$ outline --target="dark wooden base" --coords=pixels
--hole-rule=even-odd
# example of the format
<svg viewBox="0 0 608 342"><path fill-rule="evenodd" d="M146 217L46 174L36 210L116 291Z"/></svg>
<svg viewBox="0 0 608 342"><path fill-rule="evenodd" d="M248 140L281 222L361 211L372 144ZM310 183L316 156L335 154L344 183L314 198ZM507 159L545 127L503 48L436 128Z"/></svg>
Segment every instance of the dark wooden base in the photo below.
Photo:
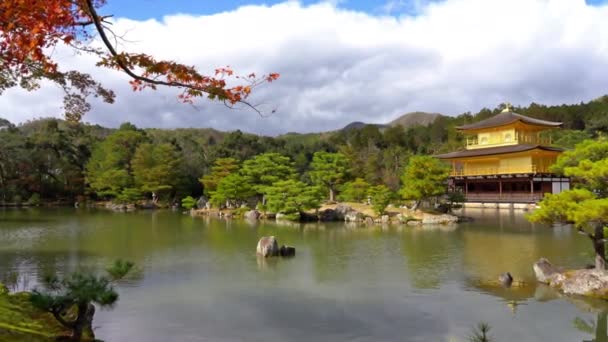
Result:
<svg viewBox="0 0 608 342"><path fill-rule="evenodd" d="M449 191L458 191L464 194L466 198L466 202L486 202L509 203L534 203L540 201L546 193L558 193L570 188L570 179L550 174L518 174L516 175L495 175L481 176L451 177L449 180Z"/></svg>

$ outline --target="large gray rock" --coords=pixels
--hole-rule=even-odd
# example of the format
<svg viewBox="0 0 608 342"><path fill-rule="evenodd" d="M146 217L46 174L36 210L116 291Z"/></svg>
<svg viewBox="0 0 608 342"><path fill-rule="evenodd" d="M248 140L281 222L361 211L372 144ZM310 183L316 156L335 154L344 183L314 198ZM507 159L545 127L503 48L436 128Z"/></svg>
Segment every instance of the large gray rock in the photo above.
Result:
<svg viewBox="0 0 608 342"><path fill-rule="evenodd" d="M344 221L349 222L361 222L364 220L364 216L362 213L352 210L354 211L347 212L344 216Z"/></svg>
<svg viewBox="0 0 608 342"><path fill-rule="evenodd" d="M353 211L352 207L349 206L344 204L338 204L335 209L336 214L344 216L347 213Z"/></svg>
<svg viewBox="0 0 608 342"><path fill-rule="evenodd" d="M559 269L554 266L545 258L541 258L540 260L533 264L533 268L537 281L542 282L540 283L550 284L555 281L562 277Z"/></svg>
<svg viewBox="0 0 608 342"><path fill-rule="evenodd" d="M382 215L381 219L381 223L386 224L390 222L390 218L389 215Z"/></svg>
<svg viewBox="0 0 608 342"><path fill-rule="evenodd" d="M434 214L429 214L425 213L422 218L422 224L450 224L457 223L458 221L458 217L453 215L447 214L442 214L438 215Z"/></svg>
<svg viewBox="0 0 608 342"><path fill-rule="evenodd" d="M344 220L344 216L336 210L332 209L325 209L327 210L320 211L319 214L319 220L325 222L337 221L341 221Z"/></svg>
<svg viewBox="0 0 608 342"><path fill-rule="evenodd" d="M571 294L595 297L606 299L608 296L608 273L606 270L588 269L580 269L582 270L568 271L559 281L555 281L555 285L559 286L564 293Z"/></svg>
<svg viewBox="0 0 608 342"><path fill-rule="evenodd" d="M513 282L513 278L511 274L508 272L504 272L506 273L502 273L499 277L499 282L505 287L509 287L511 286Z"/></svg>
<svg viewBox="0 0 608 342"><path fill-rule="evenodd" d="M258 242L256 250L256 253L261 256L266 257L279 256L279 248L277 240L273 235L269 237L262 237Z"/></svg>
<svg viewBox="0 0 608 342"><path fill-rule="evenodd" d="M202 209L206 208L208 201L204 196L202 196L197 200L196 207L198 209Z"/></svg>
<svg viewBox="0 0 608 342"><path fill-rule="evenodd" d="M244 218L248 220L254 221L258 220L261 216L261 213L257 210L249 210L251 211L247 211L244 215Z"/></svg>

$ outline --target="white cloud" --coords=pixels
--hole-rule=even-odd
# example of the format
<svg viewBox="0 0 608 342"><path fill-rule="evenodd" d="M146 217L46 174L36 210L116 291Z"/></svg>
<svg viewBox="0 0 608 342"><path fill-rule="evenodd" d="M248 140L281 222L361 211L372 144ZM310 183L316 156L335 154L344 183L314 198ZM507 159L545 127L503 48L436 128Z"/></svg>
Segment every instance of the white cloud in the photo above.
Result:
<svg viewBox="0 0 608 342"><path fill-rule="evenodd" d="M278 108L277 113L269 118L262 118L248 110L231 111L218 104L201 99L194 108L177 102L174 90L165 89L156 92L132 93L124 76L119 73L92 67L94 61L89 58L61 56L66 64L88 70L118 92L117 103L113 105L95 104L93 111L85 117L86 121L113 126L127 120L144 127L212 127L225 130L236 129L271 134L293 131L318 131L338 128L351 121L384 122L408 111L435 111L452 115L508 101L515 104L541 103L554 104L587 101L608 92L608 6L587 6L584 0L449 0L423 5L415 16L381 16L346 10L326 1L309 7L292 1L272 6L245 6L232 11L209 16L174 15L165 17L162 21L151 20L140 22L122 18L115 21L115 32L128 32L126 48L188 63L210 72L216 67L230 65L243 73L279 72L282 76L278 82L259 89L252 100L264 103L267 108ZM13 89L0 97L0 116L15 122L59 113L60 93L51 87L32 94Z"/></svg>

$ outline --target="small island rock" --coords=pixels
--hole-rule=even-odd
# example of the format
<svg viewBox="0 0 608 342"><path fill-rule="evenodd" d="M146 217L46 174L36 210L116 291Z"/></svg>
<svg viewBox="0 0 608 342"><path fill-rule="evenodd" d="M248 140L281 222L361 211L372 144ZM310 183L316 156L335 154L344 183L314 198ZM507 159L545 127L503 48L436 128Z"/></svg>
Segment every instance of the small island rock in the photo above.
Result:
<svg viewBox="0 0 608 342"><path fill-rule="evenodd" d="M560 274L559 270L555 267L545 258L541 258L540 260L533 264L533 268L537 281L542 283L549 284L557 278Z"/></svg>
<svg viewBox="0 0 608 342"><path fill-rule="evenodd" d="M277 240L273 235L269 237L261 237L257 245L256 253L261 256L266 257L279 256L279 248Z"/></svg>
<svg viewBox="0 0 608 342"><path fill-rule="evenodd" d="M453 215L447 214L435 215L437 214L427 214L425 213L422 218L422 224L450 224L457 223L458 221L458 217Z"/></svg>
<svg viewBox="0 0 608 342"><path fill-rule="evenodd" d="M508 272L504 272L506 273L502 273L499 277L499 281L502 285L506 287L510 287L511 286L513 282L513 278L511 274Z"/></svg>
<svg viewBox="0 0 608 342"><path fill-rule="evenodd" d="M296 252L296 251L295 247L282 245L279 250L279 255L283 257L294 257Z"/></svg>

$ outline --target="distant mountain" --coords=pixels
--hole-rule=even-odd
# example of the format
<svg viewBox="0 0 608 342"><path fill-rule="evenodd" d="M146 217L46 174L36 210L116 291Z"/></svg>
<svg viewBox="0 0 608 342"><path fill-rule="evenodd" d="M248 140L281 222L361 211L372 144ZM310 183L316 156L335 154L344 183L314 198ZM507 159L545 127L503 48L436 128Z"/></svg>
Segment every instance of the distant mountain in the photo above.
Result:
<svg viewBox="0 0 608 342"><path fill-rule="evenodd" d="M406 128L418 125L427 126L433 123L438 117L442 116L441 114L437 113L416 112L412 112L403 115L396 119L388 123L388 126L393 126L400 125Z"/></svg>
<svg viewBox="0 0 608 342"><path fill-rule="evenodd" d="M358 121L354 121L356 122L352 122L341 129L344 131L356 130L364 128L366 126L371 125L376 126L380 128L385 128L386 126L387 125L379 124L370 124Z"/></svg>
<svg viewBox="0 0 608 342"><path fill-rule="evenodd" d="M343 131L358 130L370 125L376 126L381 129L395 126L400 125L406 128L418 125L427 126L433 123L437 118L443 116L438 113L412 112L403 115L387 124L372 124L366 123L359 121L352 122L347 125L341 129Z"/></svg>

